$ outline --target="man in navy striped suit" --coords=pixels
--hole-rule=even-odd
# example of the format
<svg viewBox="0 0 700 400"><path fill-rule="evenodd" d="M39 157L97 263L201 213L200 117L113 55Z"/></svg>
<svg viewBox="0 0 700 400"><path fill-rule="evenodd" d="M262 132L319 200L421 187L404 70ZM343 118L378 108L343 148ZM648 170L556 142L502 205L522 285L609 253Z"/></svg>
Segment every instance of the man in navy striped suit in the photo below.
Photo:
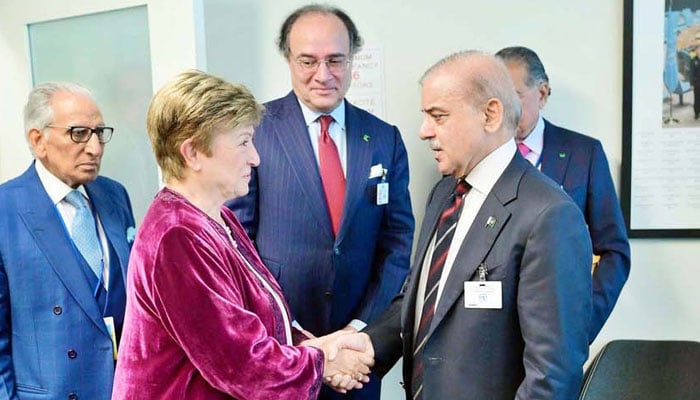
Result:
<svg viewBox="0 0 700 400"><path fill-rule="evenodd" d="M249 195L229 203L254 241L263 260L280 284L297 322L313 335L323 335L339 329L359 330L381 313L399 291L409 269L414 223L408 189L409 174L406 150L398 129L348 102L344 97L350 85L352 57L360 48L362 41L352 20L342 11L333 7L310 5L294 11L284 22L280 30L278 45L289 66L293 89L287 96L265 104L267 111L255 134L255 142L261 161L251 178ZM361 390L344 395L333 393L326 387L320 398L379 399L379 380L375 378Z"/></svg>

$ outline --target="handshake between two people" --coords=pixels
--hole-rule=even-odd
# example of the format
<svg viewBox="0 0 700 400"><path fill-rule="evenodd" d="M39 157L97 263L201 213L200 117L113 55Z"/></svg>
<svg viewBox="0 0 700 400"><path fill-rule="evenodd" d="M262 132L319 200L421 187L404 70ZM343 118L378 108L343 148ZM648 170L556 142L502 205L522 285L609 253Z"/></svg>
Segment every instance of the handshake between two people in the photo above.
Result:
<svg viewBox="0 0 700 400"><path fill-rule="evenodd" d="M323 377L324 383L337 392L345 393L349 390L362 388L364 383L369 382L370 367L374 366L374 350L369 336L365 333L355 331L353 328L348 327L325 336L316 337L305 331L304 332L311 339L303 341L300 345L312 346L322 350L324 354L324 364Z"/></svg>

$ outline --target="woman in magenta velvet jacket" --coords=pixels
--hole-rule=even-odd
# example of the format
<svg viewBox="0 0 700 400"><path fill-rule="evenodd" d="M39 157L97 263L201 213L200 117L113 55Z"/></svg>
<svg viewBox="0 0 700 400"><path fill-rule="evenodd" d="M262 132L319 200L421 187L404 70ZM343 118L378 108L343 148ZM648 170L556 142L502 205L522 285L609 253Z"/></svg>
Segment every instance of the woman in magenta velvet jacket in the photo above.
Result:
<svg viewBox="0 0 700 400"><path fill-rule="evenodd" d="M341 391L362 386L372 362L371 345L364 334L336 333L325 337L310 339L292 327L290 313L279 286L262 263L254 247L232 212L222 205L228 199L247 194L251 169L260 162L252 141L254 127L260 120L263 110L246 88L197 71L182 73L155 94L148 111L147 128L166 186L157 194L142 223L131 252L127 284L127 305L124 328L120 346L113 395L113 399L315 399L325 377Z"/></svg>

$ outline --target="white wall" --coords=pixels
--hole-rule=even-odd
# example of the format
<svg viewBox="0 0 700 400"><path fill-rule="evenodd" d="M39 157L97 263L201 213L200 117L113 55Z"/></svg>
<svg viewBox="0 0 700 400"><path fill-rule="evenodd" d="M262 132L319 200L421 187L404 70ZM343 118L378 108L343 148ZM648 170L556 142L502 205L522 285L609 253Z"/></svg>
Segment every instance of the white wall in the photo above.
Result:
<svg viewBox="0 0 700 400"><path fill-rule="evenodd" d="M555 122L599 138L604 144L617 183L620 171L622 107L622 0L591 0L584 2L498 0L489 2L444 0L420 1L386 0L382 1L356 0L351 2L336 2L353 17L367 43L383 46L385 62L386 119L401 128L408 149L411 171L411 190L417 222L422 221L425 198L437 175L431 155L416 136L420 122L418 80L423 71L436 60L454 51L471 48L494 51L508 45L525 45L537 51L545 64L554 91L544 115ZM285 94L290 88L287 68L274 43L279 25L287 14L304 2L295 0L204 0L206 50L201 37L195 38L193 18L199 6L198 1L93 1L13 0L0 3L0 122L0 181L16 175L27 167L29 156L21 132L21 109L30 85L26 52L19 45L26 39L8 25L22 23L29 10L43 9L51 19L76 7L120 7L149 3L154 88L182 68L196 66L248 85L262 102ZM677 339L700 340L700 320L696 304L700 304L700 246L697 240L637 240L632 240L632 273L616 309L591 349L595 354L606 341L618 338ZM402 399L395 375L385 382L385 399Z"/></svg>

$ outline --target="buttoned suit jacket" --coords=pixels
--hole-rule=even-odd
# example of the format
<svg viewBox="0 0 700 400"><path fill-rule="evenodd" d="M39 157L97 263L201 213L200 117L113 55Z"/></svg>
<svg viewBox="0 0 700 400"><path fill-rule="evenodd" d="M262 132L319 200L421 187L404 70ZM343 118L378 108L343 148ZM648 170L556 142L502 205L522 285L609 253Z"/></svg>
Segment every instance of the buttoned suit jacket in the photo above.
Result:
<svg viewBox="0 0 700 400"><path fill-rule="evenodd" d="M609 316L629 275L630 267L630 249L624 221L607 160L600 141L582 134L559 127L545 120L545 124L541 170L563 188L580 208L588 225L594 253L601 257L593 274L593 307L589 342L593 342Z"/></svg>
<svg viewBox="0 0 700 400"><path fill-rule="evenodd" d="M517 153L487 196L459 249L443 290L429 329L424 351L423 399L574 399L578 394L582 378L582 368L588 354L588 327L591 306L590 293L591 288L590 267L591 245L581 212L564 192ZM374 369L380 375L387 372L399 357L403 356L403 376L408 399L410 394L413 359L416 293L422 264L440 215L457 183L453 177L444 177L434 188L429 198L416 249L413 266L402 295L398 296L384 315L366 329L374 344L376 363ZM464 282L478 280L477 268L483 264L488 271L487 280L502 282L502 309L465 308Z"/></svg>
<svg viewBox="0 0 700 400"><path fill-rule="evenodd" d="M408 189L409 172L406 151L398 129L382 121L365 111L345 102L345 117L347 144L346 196L338 234L334 239L318 166L300 106L294 93L290 92L287 96L267 103L264 118L255 131L254 142L260 156L260 165L253 170L248 195L228 203L254 242L265 264L279 282L295 319L306 329L316 335L323 335L342 328L353 319L371 321L386 308L399 291L409 269L414 223ZM387 172L385 180L389 185L388 205L377 205L377 185L383 181L382 176L370 177L370 167L380 164Z"/></svg>
<svg viewBox="0 0 700 400"><path fill-rule="evenodd" d="M21 176L0 185L0 317L0 398L23 399L52 399L65 398L110 399L114 372L114 363L111 340L103 319L103 314L94 296L94 288L84 273L85 269L60 215L44 188L33 164ZM123 186L109 178L99 177L85 186L95 211L99 216L110 247L110 263L122 270L122 277L111 276L111 279L125 279L131 242L128 237L133 231L134 221L130 201Z"/></svg>

